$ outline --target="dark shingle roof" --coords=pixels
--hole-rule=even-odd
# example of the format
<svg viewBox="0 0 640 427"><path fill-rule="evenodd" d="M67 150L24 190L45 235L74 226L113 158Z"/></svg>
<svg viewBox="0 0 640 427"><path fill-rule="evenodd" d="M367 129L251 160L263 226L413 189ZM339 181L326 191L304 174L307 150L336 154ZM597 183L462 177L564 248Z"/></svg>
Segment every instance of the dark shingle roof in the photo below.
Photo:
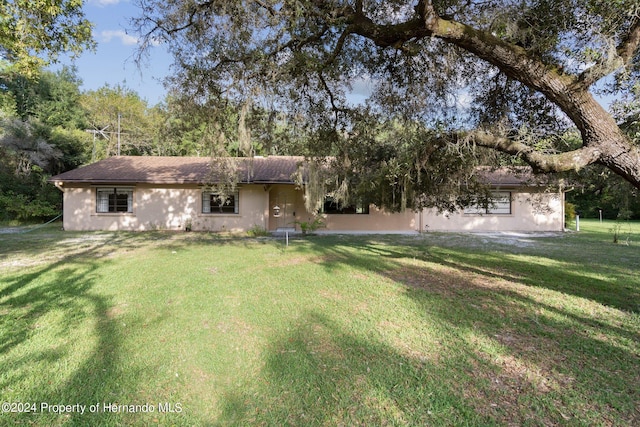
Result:
<svg viewBox="0 0 640 427"><path fill-rule="evenodd" d="M498 187L508 187L535 186L549 183L549 177L542 175L534 175L531 167L521 166L512 166L510 167L501 167L497 168L487 167L481 167L477 168L476 173L480 181Z"/></svg>
<svg viewBox="0 0 640 427"><path fill-rule="evenodd" d="M209 184L219 182L223 176L222 170L235 171L238 183L281 183L294 184L293 177L304 164L304 156L276 156L245 158L176 157L144 156L118 156L107 159L51 177L50 182L102 184L137 183L172 184ZM485 168L478 168L477 173L481 180L497 187L515 187L531 184L536 185L530 168L517 167L511 168Z"/></svg>
<svg viewBox="0 0 640 427"><path fill-rule="evenodd" d="M273 156L267 157L214 159L206 157L167 157L145 156L119 156L110 158L54 176L49 180L53 182L84 183L150 183L173 184L200 184L217 182L220 178L220 170L234 170L240 183L293 183L293 176L305 158L294 156Z"/></svg>

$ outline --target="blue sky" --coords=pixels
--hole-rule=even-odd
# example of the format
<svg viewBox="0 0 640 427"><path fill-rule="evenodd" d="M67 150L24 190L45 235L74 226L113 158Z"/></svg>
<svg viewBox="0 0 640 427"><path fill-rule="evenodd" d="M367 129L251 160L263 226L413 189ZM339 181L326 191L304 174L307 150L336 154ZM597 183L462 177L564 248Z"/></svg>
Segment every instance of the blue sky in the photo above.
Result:
<svg viewBox="0 0 640 427"><path fill-rule="evenodd" d="M128 30L130 26L130 19L140 15L139 9L129 0L86 0L83 7L86 18L94 24L93 37L97 44L95 52L85 52L73 62L67 58L62 58L60 64L52 66L55 71L61 65L75 64L79 77L83 80L82 90L95 90L108 84L114 86L120 83L135 91L152 106L164 100L166 92L160 80L169 74L172 59L161 46L151 48L147 61L139 67L135 64L134 57L138 44L137 36ZM354 83L354 91L349 95L352 102L361 103L371 92L371 82L367 79L360 79Z"/></svg>
<svg viewBox="0 0 640 427"><path fill-rule="evenodd" d="M84 11L87 19L94 24L93 35L97 45L95 52L86 52L73 62L77 68L79 77L83 80L82 90L95 90L107 84L114 86L120 83L135 91L152 106L163 100L166 93L160 80L168 74L172 58L160 47L152 48L148 60L138 68L134 61L134 57L138 44L136 36L127 30L130 26L129 22L131 18L139 15L139 9L128 0L87 0L84 5ZM61 64L71 64L70 60L62 58Z"/></svg>
<svg viewBox="0 0 640 427"><path fill-rule="evenodd" d="M130 19L139 15L141 11L129 0L86 0L84 6L85 16L94 24L93 35L97 45L95 52L84 52L74 63L83 82L82 90L95 90L107 84L111 86L122 84L135 91L152 106L164 100L166 92L161 81L169 73L172 59L161 46L151 48L148 58L139 68L135 63L134 56L139 43L136 35L128 31ZM354 81L354 88L349 97L351 102L360 103L371 93L373 83L365 79ZM611 98L598 98L605 108L610 104ZM61 64L71 64L70 60L62 58Z"/></svg>

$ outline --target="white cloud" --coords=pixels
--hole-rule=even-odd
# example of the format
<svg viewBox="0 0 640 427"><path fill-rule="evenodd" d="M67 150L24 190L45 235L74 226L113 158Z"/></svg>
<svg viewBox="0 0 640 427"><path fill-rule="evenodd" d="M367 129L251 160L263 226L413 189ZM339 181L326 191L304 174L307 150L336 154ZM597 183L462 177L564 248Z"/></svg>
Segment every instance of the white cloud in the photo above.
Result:
<svg viewBox="0 0 640 427"><path fill-rule="evenodd" d="M111 42L113 38L120 39L123 45L134 45L138 44L139 39L126 33L125 31L121 30L105 30L100 33L101 40L106 43Z"/></svg>

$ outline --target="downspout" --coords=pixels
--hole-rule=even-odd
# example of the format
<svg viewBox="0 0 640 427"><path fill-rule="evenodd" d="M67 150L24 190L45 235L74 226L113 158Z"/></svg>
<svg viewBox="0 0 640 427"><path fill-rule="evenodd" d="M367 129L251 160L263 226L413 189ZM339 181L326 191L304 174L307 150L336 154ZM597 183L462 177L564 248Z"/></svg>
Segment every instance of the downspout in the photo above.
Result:
<svg viewBox="0 0 640 427"><path fill-rule="evenodd" d="M55 187L59 189L63 194L63 213L62 213L57 217L54 220L60 217L64 215L64 198L65 190L63 186L63 182L61 181L54 181L53 183ZM64 217L63 220L63 225L62 229L64 230ZM53 220L52 221L49 222L52 222Z"/></svg>
<svg viewBox="0 0 640 427"><path fill-rule="evenodd" d="M271 212L271 192L273 188L274 187L270 184L264 186L264 189L266 193L267 191L266 211L266 215L263 220L265 230L269 231L270 220Z"/></svg>

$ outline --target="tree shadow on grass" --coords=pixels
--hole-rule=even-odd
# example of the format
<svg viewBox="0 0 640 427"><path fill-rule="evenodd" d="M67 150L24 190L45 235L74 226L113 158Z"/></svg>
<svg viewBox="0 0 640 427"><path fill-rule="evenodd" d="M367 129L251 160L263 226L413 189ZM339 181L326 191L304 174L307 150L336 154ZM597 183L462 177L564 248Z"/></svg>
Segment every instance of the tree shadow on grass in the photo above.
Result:
<svg viewBox="0 0 640 427"><path fill-rule="evenodd" d="M111 261L99 258L101 247L92 247L56 262L21 273L8 274L0 279L0 356L3 372L0 376L0 390L4 401L36 403L37 413L4 413L0 419L0 424L11 425L122 425L128 419L120 414L105 413L100 406L100 412L89 413L89 405L121 401L122 397L132 390L143 376L143 368L123 364L121 320L114 315L112 298L94 289L97 281L101 279L101 269ZM60 414L41 404L60 405L86 405L85 414L80 414L77 409ZM108 244L127 243L115 237ZM134 317L127 319L131 327L136 328Z"/></svg>
<svg viewBox="0 0 640 427"><path fill-rule="evenodd" d="M432 372L447 370L440 378L462 377L461 382L451 383L447 394L469 408L472 418L462 420L467 424L475 424L478 419L500 424L588 424L634 425L640 421L639 390L640 335L632 313L610 311L604 305L625 309L630 309L628 298L634 298L636 289L621 289L620 294L609 299L593 288L604 286L603 281L566 269L511 260L497 269L460 250L447 250L444 256L436 250L426 252L412 247L384 246L373 240L356 249L348 244L322 245L314 250L323 253L324 267L338 272L344 265L388 278L406 287L406 296L416 303L426 322L435 322L454 334L447 336L449 350L439 355L450 362L428 366ZM416 360L400 354L394 349L387 347L385 359L411 364ZM354 364L337 375L349 379L338 388L347 387L356 379L353 372L359 365ZM282 401L283 412L306 413L296 402ZM315 397L322 407L331 404L309 391L300 390L311 404ZM542 275L548 276L552 268L552 277L566 284L539 283L536 279ZM347 348L368 346L372 343L351 337L352 343L344 344ZM585 298L587 302L564 299L560 292ZM304 333L291 335L295 342L311 335L307 327ZM283 370L268 364L267 374L277 376ZM322 380L313 381L332 385L336 380ZM310 363L304 360L290 362L303 366ZM295 354L274 357L298 358ZM297 383L293 376L284 383ZM326 416L320 409L315 418ZM436 424L456 424L455 419L450 421ZM320 418L315 424L329 423ZM385 286L373 281L370 286Z"/></svg>
<svg viewBox="0 0 640 427"><path fill-rule="evenodd" d="M589 425L601 423L616 425L635 425L640 419L640 391L637 387L640 377L637 367L640 360L640 341L637 326L617 323L617 319L595 318L590 316L531 297L526 293L487 284L483 278L475 280L465 273L457 277L449 277L444 282L433 273L426 274L423 268L411 267L402 269L402 274L389 273L393 279L408 286L407 293L425 312L467 333L468 352L476 355L490 369L476 370L475 374L493 379L490 387L475 393L499 396L502 420L522 425L540 416L541 424L562 424L569 421ZM443 300L434 305L434 297Z"/></svg>
<svg viewBox="0 0 640 427"><path fill-rule="evenodd" d="M215 425L303 425L307 426L348 425L489 425L491 420L475 412L456 389L455 377L443 382L443 368L436 361L404 355L382 342L357 336L320 313L310 312L298 321L287 334L275 338L267 351L265 366L261 376L250 390L228 392L224 397L224 408Z"/></svg>
<svg viewBox="0 0 640 427"><path fill-rule="evenodd" d="M613 277L610 282L581 271L580 265L572 261L564 261L560 259L550 260L540 255L521 260L506 253L495 253L480 255L460 250L448 250L444 252L437 249L425 252L424 259L432 262L492 279L502 279L519 283L526 285L564 293L591 300L604 305L631 312L640 313L640 279L635 279L635 283L631 282L627 285L620 285L617 277L621 275L610 268L603 268L599 271L605 273L609 269L609 273ZM544 261L560 261L564 266L553 266L552 262ZM632 280L621 276L621 281ZM540 262L533 262L536 258Z"/></svg>
<svg viewBox="0 0 640 427"><path fill-rule="evenodd" d="M361 236L352 239L346 238L331 238L324 237L310 241L309 251L323 251L326 255L325 266L330 269L335 268L344 263L355 267L377 272L383 271L391 267L399 260L416 260L436 263L491 278L509 280L526 285L565 293L594 301L604 305L631 312L640 313L640 278L628 276L631 268L627 260L624 268L609 263L598 268L599 273L613 277L610 282L581 271L581 262L589 265L591 269L600 262L596 253L585 253L581 261L569 257L555 256L552 260L543 249L539 252L531 249L524 254L514 254L497 246L492 252L482 252L456 247L445 247L435 244L427 237L419 239L410 239ZM363 251L370 256L353 255ZM518 259L518 255L522 255L529 258ZM474 236L467 236L468 239L478 239ZM532 259L539 259L538 263L531 262Z"/></svg>

